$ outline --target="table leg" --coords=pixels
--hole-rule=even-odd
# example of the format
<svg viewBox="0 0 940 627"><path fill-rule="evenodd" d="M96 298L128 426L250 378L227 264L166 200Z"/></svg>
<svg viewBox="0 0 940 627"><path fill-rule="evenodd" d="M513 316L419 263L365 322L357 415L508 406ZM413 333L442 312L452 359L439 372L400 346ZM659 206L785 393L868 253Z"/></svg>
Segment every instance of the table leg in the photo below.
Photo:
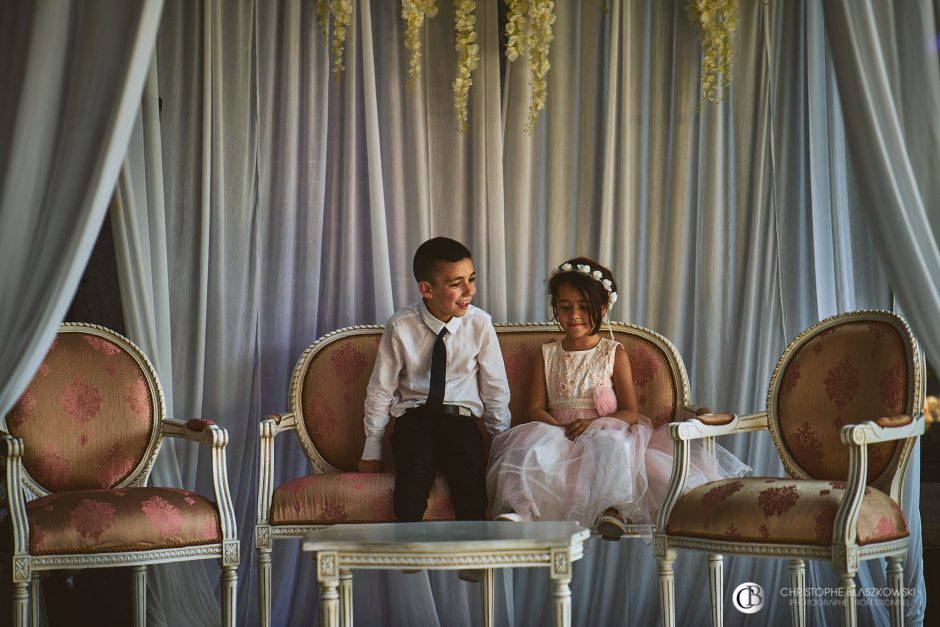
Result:
<svg viewBox="0 0 940 627"><path fill-rule="evenodd" d="M339 574L340 596L340 612L343 627L353 627L353 575L350 569L340 569Z"/></svg>
<svg viewBox="0 0 940 627"><path fill-rule="evenodd" d="M491 568L484 569L481 581L481 592L483 608L483 623L484 627L493 627L494 623L494 570Z"/></svg>
<svg viewBox="0 0 940 627"><path fill-rule="evenodd" d="M317 576L320 587L320 627L339 627L339 594L337 588L339 583L338 576L338 555L334 553L321 553L316 553L317 571Z"/></svg>
<svg viewBox="0 0 940 627"><path fill-rule="evenodd" d="M551 577L553 585L553 611L555 627L571 627L571 594L569 586L572 576L572 563L570 549L551 549Z"/></svg>
<svg viewBox="0 0 940 627"><path fill-rule="evenodd" d="M569 586L570 577L553 580L553 605L554 627L571 627L571 594Z"/></svg>

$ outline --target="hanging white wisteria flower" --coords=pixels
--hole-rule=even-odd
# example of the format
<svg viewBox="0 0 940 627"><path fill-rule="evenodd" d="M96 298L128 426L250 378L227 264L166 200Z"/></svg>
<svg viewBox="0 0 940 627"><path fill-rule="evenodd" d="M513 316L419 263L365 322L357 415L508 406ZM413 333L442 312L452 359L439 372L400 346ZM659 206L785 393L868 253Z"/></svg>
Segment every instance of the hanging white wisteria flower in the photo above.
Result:
<svg viewBox="0 0 940 627"><path fill-rule="evenodd" d="M455 8L455 25L456 43L455 47L458 53L457 75L453 83L454 101L457 112L459 125L461 132L465 132L469 129L468 116L468 108L469 90L472 83L471 72L477 67L479 60L479 47L476 42L475 21L474 11L477 3L473 0L457 0Z"/></svg>
<svg viewBox="0 0 940 627"><path fill-rule="evenodd" d="M316 14L320 30L324 37L328 42L329 34L329 11L328 0L317 0L316 7Z"/></svg>
<svg viewBox="0 0 940 627"><path fill-rule="evenodd" d="M550 0L531 0L528 8L529 18L529 25L527 41L531 87L530 102L528 118L525 128L526 133L531 135L540 111L544 108L547 91L547 82L545 78L550 68L549 58L550 44L553 39L552 26L555 20L554 9L554 2Z"/></svg>
<svg viewBox="0 0 940 627"><path fill-rule="evenodd" d="M330 0L329 5L329 12L333 20L333 35L331 48L334 57L332 71L337 79L345 67L343 63L344 46L353 11L352 0Z"/></svg>
<svg viewBox="0 0 940 627"><path fill-rule="evenodd" d="M700 26L703 50L701 88L701 96L702 102L708 101L716 103L721 101L732 79L733 61L733 35L736 27L738 10L738 0L689 0L686 8L690 19Z"/></svg>
<svg viewBox="0 0 940 627"><path fill-rule="evenodd" d="M526 12L527 8L526 0L507 0L507 20L505 30L507 41L505 50L508 61L515 61L520 54L524 54L526 50L527 30Z"/></svg>
<svg viewBox="0 0 940 627"><path fill-rule="evenodd" d="M553 34L552 26L555 20L553 0L507 0L506 47L506 56L509 61L514 61L521 55L527 55L530 74L530 100L527 120L524 131L531 136L540 111L544 108L547 93L547 74L550 68L549 55Z"/></svg>
<svg viewBox="0 0 940 627"><path fill-rule="evenodd" d="M405 44L410 52L409 85L419 80L421 75L421 42L418 33L426 18L433 18L437 13L436 0L403 0L402 7L402 17L406 24Z"/></svg>

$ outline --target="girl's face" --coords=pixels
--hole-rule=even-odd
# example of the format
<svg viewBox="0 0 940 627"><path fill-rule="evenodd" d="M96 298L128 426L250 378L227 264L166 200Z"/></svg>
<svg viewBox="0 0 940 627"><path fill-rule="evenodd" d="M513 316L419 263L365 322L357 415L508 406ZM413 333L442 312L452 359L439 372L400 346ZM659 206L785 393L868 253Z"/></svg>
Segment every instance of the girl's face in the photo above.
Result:
<svg viewBox="0 0 940 627"><path fill-rule="evenodd" d="M564 283L559 286L556 301L557 319L566 335L573 338L578 338L591 335L595 322L591 319L587 299L580 291L570 284Z"/></svg>

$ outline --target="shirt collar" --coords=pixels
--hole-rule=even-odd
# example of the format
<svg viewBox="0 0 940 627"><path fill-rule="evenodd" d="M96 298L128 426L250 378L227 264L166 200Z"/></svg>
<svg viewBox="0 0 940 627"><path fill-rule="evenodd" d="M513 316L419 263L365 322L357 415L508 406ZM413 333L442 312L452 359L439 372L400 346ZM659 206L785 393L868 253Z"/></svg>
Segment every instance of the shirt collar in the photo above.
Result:
<svg viewBox="0 0 940 627"><path fill-rule="evenodd" d="M443 327L446 327L451 335L455 334L461 325L463 319L454 315L446 324L429 312L423 299L420 303L419 309L422 319L426 325L433 331L435 335L439 335Z"/></svg>

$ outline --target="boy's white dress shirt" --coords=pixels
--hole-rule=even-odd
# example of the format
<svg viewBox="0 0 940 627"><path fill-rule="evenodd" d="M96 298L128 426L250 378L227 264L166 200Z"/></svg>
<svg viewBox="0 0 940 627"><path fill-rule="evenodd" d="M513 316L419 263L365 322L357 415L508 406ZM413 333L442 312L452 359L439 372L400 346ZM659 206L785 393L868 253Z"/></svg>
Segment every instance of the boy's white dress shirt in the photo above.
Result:
<svg viewBox="0 0 940 627"><path fill-rule="evenodd" d="M446 381L444 403L465 406L477 416L483 416L487 430L493 435L509 429L510 423L508 382L496 333L489 314L471 304L465 316L452 318L446 324L432 315L422 301L405 307L394 314L386 324L369 384L365 404L365 422L366 440L362 460L381 460L384 432L391 416L400 416L407 410L424 404L429 393L430 363L433 346L442 328L446 326L448 331L444 338L447 351Z"/></svg>

